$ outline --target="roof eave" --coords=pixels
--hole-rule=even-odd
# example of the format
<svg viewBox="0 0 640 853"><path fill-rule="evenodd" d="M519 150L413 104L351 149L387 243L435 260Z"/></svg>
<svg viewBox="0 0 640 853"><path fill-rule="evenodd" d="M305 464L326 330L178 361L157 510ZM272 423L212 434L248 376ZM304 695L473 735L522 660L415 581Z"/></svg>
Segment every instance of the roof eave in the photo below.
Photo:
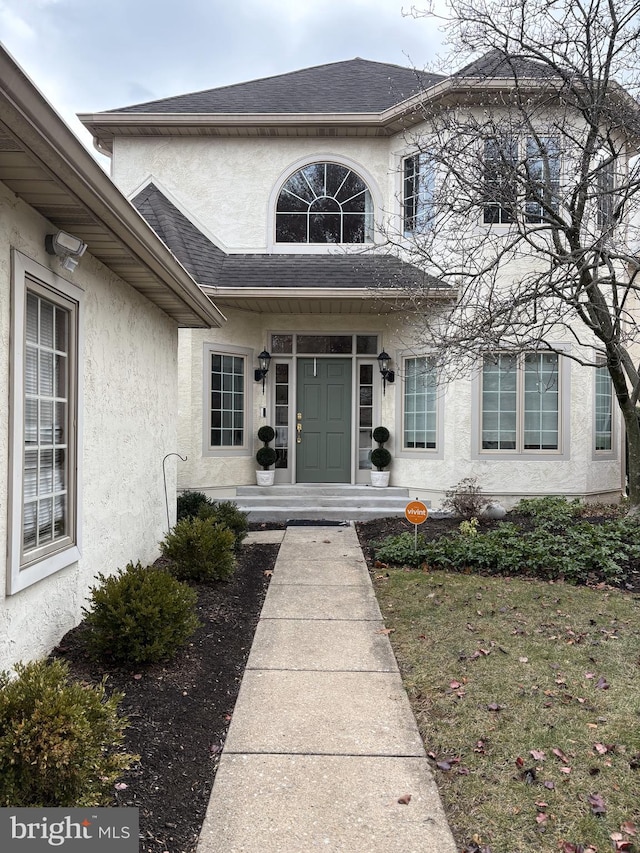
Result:
<svg viewBox="0 0 640 853"><path fill-rule="evenodd" d="M180 300L192 315L194 326L221 326L225 317L208 298L122 194L7 51L0 47L0 118L28 156L62 189L93 216L109 234L116 238L134 258Z"/></svg>
<svg viewBox="0 0 640 853"><path fill-rule="evenodd" d="M379 299L388 300L424 298L454 300L457 296L457 290L451 287L443 286L435 286L421 289L418 297L409 284L405 287L376 287L372 286L363 288L275 287L237 287L223 286L217 287L203 286L203 292L212 294L212 297L240 299L272 298L277 299L287 298L332 300L339 299L361 299L366 300Z"/></svg>

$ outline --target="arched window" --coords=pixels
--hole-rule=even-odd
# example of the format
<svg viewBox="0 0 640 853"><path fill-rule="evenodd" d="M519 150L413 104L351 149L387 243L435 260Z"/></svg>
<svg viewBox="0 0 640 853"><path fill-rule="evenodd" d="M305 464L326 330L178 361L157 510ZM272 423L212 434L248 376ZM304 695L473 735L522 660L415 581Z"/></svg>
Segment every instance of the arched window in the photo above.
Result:
<svg viewBox="0 0 640 853"><path fill-rule="evenodd" d="M314 163L304 167L291 176L283 186L279 194L276 209L276 242L321 244L330 243L356 243L373 242L373 207L370 192L362 178L346 166L334 163Z"/></svg>

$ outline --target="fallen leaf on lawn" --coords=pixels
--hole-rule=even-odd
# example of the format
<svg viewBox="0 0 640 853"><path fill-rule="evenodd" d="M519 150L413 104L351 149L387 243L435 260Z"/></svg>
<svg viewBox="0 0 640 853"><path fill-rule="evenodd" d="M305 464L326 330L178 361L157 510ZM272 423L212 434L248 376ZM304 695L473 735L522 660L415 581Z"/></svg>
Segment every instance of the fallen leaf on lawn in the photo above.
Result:
<svg viewBox="0 0 640 853"><path fill-rule="evenodd" d="M378 634L385 635L389 635L389 634L394 632L396 630L393 628L384 628L377 631L375 632Z"/></svg>
<svg viewBox="0 0 640 853"><path fill-rule="evenodd" d="M491 711L497 711L495 712L502 710L504 706L501 705L497 703L490 703L487 705L487 709Z"/></svg>
<svg viewBox="0 0 640 853"><path fill-rule="evenodd" d="M557 748L553 748L552 751L553 755L554 755L562 761L566 763L569 761L569 760L566 755L561 749Z"/></svg>
<svg viewBox="0 0 640 853"><path fill-rule="evenodd" d="M637 829L636 825L631 821L626 821L620 826L621 831L629 835L634 836L636 835Z"/></svg>
<svg viewBox="0 0 640 853"><path fill-rule="evenodd" d="M524 759L520 756L518 756L515 762L517 767L522 768L524 765Z"/></svg>
<svg viewBox="0 0 640 853"><path fill-rule="evenodd" d="M633 851L633 844L630 840L625 840L620 833L613 833L609 836L613 842L615 852L616 851Z"/></svg>
<svg viewBox="0 0 640 853"><path fill-rule="evenodd" d="M405 794L399 798L397 802L400 804L408 805L411 800L411 794Z"/></svg>
<svg viewBox="0 0 640 853"><path fill-rule="evenodd" d="M136 680L141 680L142 678L142 674L134 674L133 677Z"/></svg>
<svg viewBox="0 0 640 853"><path fill-rule="evenodd" d="M519 662L523 663L527 663L529 659L527 658L529 657L519 657Z"/></svg>
<svg viewBox="0 0 640 853"><path fill-rule="evenodd" d="M440 761L436 762L436 767L441 770L446 771L451 770L451 763L448 761Z"/></svg>
<svg viewBox="0 0 640 853"><path fill-rule="evenodd" d="M595 678L595 673L590 672L586 672L584 677L587 679L591 679Z"/></svg>
<svg viewBox="0 0 640 853"><path fill-rule="evenodd" d="M607 690L611 687L603 676L601 676L596 683L595 686L598 689Z"/></svg>
<svg viewBox="0 0 640 853"><path fill-rule="evenodd" d="M539 812L536 817L536 821L539 825L543 825L547 822L549 817L546 813L542 812Z"/></svg>
<svg viewBox="0 0 640 853"><path fill-rule="evenodd" d="M474 748L474 752L481 754L485 754L485 745L484 741L480 740L478 740Z"/></svg>
<svg viewBox="0 0 640 853"><path fill-rule="evenodd" d="M121 790L125 790L129 787L128 786L125 782L120 782L115 784L115 789L121 791Z"/></svg>
<svg viewBox="0 0 640 853"><path fill-rule="evenodd" d="M548 780L543 783L543 784L546 789L550 790L554 790L555 788L555 784L552 780Z"/></svg>
<svg viewBox="0 0 640 853"><path fill-rule="evenodd" d="M465 775L465 776L470 774L470 772L469 768L461 766L462 767L459 767L457 772L461 775Z"/></svg>
<svg viewBox="0 0 640 853"><path fill-rule="evenodd" d="M565 775L569 775L571 772L571 767L567 766L564 766L560 768L560 772L564 773Z"/></svg>
<svg viewBox="0 0 640 853"><path fill-rule="evenodd" d="M532 749L534 750L530 750L530 755L537 761L544 761L546 754L543 750Z"/></svg>
<svg viewBox="0 0 640 853"><path fill-rule="evenodd" d="M606 806L602 795L598 794L593 794L588 796L588 801L591 807L591 810L594 815L600 815L606 813Z"/></svg>
<svg viewBox="0 0 640 853"><path fill-rule="evenodd" d="M541 810L546 809L549 805L545 802L541 801L537 801L535 804L538 809Z"/></svg>
<svg viewBox="0 0 640 853"><path fill-rule="evenodd" d="M451 681L449 685L451 689L456 690L462 687L462 683L454 680L452 681Z"/></svg>

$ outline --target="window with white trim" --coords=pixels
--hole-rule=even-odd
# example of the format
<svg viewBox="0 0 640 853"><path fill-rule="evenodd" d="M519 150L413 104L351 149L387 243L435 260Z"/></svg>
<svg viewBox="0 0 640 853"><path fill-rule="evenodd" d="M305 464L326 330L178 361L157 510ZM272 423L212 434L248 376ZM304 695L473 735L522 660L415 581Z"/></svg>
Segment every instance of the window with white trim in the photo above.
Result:
<svg viewBox="0 0 640 853"><path fill-rule="evenodd" d="M79 334L82 291L19 253L14 252L13 311L13 334L11 408L13 419L11 477L10 593L16 592L75 561L79 558L77 475L78 462Z"/></svg>
<svg viewBox="0 0 640 853"><path fill-rule="evenodd" d="M484 140L483 165L483 220L485 224L510 224L523 215L526 223L539 224L549 220L559 208L561 158L558 137L542 135L523 139L508 135Z"/></svg>
<svg viewBox="0 0 640 853"><path fill-rule="evenodd" d="M403 432L403 449L436 449L437 443L437 378L435 360L432 356L406 358L404 362Z"/></svg>
<svg viewBox="0 0 640 853"><path fill-rule="evenodd" d="M355 172L346 166L337 163L319 162L310 164L299 170L287 180L280 191L276 204L276 242L318 244L364 243L373 241L373 206L371 194L363 179Z"/></svg>
<svg viewBox="0 0 640 853"><path fill-rule="evenodd" d="M426 154L420 153L403 158L403 230L405 237L426 232L430 226L433 213L434 183L434 170Z"/></svg>
<svg viewBox="0 0 640 853"><path fill-rule="evenodd" d="M209 399L209 444L212 449L244 448L247 440L245 420L246 412L246 366L247 360L245 355L224 352L208 351Z"/></svg>
<svg viewBox="0 0 640 853"><path fill-rule="evenodd" d="M484 357L482 370L481 411L481 449L487 451L510 451L515 452L558 451L560 447L560 405L559 358L557 353L543 352L532 352L519 355L504 353L491 354Z"/></svg>
<svg viewBox="0 0 640 853"><path fill-rule="evenodd" d="M596 367L595 376L595 452L610 452L613 448L612 417L613 413L613 388L610 374L606 365Z"/></svg>
<svg viewBox="0 0 640 853"><path fill-rule="evenodd" d="M515 217L517 204L517 189L515 177L518 145L517 140L512 137L506 136L498 138L492 138L484 140L483 177L483 220L485 224L507 224L513 222Z"/></svg>

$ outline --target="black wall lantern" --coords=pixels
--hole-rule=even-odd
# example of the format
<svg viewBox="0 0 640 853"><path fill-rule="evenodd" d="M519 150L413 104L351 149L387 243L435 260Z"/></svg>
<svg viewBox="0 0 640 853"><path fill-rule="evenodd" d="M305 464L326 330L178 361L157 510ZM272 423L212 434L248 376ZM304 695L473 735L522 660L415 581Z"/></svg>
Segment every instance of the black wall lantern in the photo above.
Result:
<svg viewBox="0 0 640 853"><path fill-rule="evenodd" d="M255 381L258 382L262 381L262 388L264 394L265 386L265 379L268 373L271 359L271 355L264 349L258 356L260 367L255 369L254 376Z"/></svg>
<svg viewBox="0 0 640 853"><path fill-rule="evenodd" d="M383 379L383 394L386 394L386 382L393 383L395 379L395 372L389 369L391 359L384 349L377 357L380 373Z"/></svg>

